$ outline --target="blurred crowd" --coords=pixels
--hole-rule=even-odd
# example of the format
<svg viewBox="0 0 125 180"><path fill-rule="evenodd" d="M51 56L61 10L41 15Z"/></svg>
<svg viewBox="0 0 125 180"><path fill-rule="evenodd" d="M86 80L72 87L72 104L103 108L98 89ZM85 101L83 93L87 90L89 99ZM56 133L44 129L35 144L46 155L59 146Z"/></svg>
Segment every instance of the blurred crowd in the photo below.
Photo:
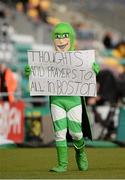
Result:
<svg viewBox="0 0 125 180"><path fill-rule="evenodd" d="M28 18L36 24L38 24L42 22L54 25L55 24L59 22L59 19L52 16L51 16L49 12L50 12L51 6L51 0L29 0L25 1L19 1L16 3L16 7L17 11L22 13L23 11L28 17Z"/></svg>

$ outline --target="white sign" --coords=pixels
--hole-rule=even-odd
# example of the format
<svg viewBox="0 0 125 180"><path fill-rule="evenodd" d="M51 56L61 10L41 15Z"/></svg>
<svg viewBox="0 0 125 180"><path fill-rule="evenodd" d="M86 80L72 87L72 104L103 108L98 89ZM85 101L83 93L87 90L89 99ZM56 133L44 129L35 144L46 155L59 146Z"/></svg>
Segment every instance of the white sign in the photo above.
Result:
<svg viewBox="0 0 125 180"><path fill-rule="evenodd" d="M40 95L45 95L50 96L48 95L69 96L96 96L96 76L93 70L92 69L93 62L95 61L95 51L93 50L86 50L84 51L72 51L64 52L34 51L28 51L28 62L31 68L31 74L29 78L30 94L31 95L39 96Z"/></svg>

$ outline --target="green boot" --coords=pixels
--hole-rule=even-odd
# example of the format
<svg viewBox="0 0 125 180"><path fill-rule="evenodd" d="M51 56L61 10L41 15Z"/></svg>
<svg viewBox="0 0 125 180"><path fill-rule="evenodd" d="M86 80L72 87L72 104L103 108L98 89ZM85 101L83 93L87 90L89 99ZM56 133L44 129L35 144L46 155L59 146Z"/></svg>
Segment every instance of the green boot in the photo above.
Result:
<svg viewBox="0 0 125 180"><path fill-rule="evenodd" d="M85 147L84 142L83 142L81 146L78 146L79 143L77 141L77 145L75 144L74 143L76 153L75 156L78 168L80 171L84 171L88 170L88 162L86 154L84 150L84 145ZM83 139L79 141L79 142L83 141Z"/></svg>
<svg viewBox="0 0 125 180"><path fill-rule="evenodd" d="M58 161L58 166L51 169L50 171L53 172L58 172L59 173L68 171L67 170L68 161L67 152L67 147L63 147L59 146L61 147L56 147L57 151Z"/></svg>

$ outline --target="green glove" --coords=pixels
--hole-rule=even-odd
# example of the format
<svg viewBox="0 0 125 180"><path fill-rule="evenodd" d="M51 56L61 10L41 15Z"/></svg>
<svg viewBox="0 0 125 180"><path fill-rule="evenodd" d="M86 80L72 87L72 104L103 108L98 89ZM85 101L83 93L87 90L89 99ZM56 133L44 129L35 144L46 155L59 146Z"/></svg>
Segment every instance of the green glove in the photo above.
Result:
<svg viewBox="0 0 125 180"><path fill-rule="evenodd" d="M100 68L99 63L98 65L95 61L92 66L93 71L97 74L96 75L100 72Z"/></svg>
<svg viewBox="0 0 125 180"><path fill-rule="evenodd" d="M28 78L29 77L31 73L31 69L29 65L27 64L25 67L25 74Z"/></svg>

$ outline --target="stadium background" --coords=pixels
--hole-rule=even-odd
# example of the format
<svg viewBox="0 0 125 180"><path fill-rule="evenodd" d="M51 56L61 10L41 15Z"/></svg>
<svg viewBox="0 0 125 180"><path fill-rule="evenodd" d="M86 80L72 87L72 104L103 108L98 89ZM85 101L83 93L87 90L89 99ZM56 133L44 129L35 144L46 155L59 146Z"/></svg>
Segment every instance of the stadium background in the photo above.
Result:
<svg viewBox="0 0 125 180"><path fill-rule="evenodd" d="M49 166L56 160L53 156L54 151L54 138L49 107L49 101L48 97L29 97L28 80L24 73L24 68L28 61L27 54L27 50L54 50L51 39L51 30L55 24L61 21L66 21L71 23L76 30L77 38L77 49L96 49L96 60L100 65L101 71L97 81L100 87L97 98L87 98L88 111L91 118L91 124L94 140L92 141L85 140L90 161L90 172L84 174L74 171L75 167L74 158L71 140L69 136L67 136L70 148L70 158L73 162L70 168L71 172L64 175L62 178L125 178L124 170L125 166L124 148L125 146L125 108L124 106L125 100L125 35L124 12L125 4L124 0L117 1L113 0L107 0L103 2L100 0L71 0L67 1L63 0L30 0L14 1L8 0L4 1L0 0L0 63L3 63L12 70L17 81L17 88L14 94L16 100L13 104L2 101L2 97L6 97L8 94L0 92L0 174L0 178L59 178L58 174L54 176L48 173ZM107 172L110 168L110 173Z"/></svg>

